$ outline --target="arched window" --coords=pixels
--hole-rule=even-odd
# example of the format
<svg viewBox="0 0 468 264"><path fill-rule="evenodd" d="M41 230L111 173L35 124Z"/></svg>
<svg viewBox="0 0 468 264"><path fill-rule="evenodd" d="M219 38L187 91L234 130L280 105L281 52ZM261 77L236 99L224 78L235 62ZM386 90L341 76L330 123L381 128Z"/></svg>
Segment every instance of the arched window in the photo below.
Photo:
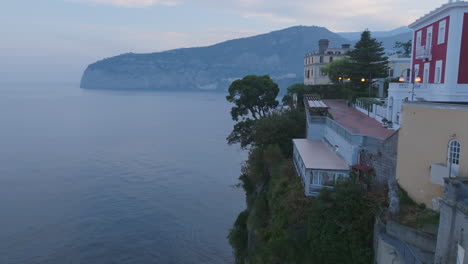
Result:
<svg viewBox="0 0 468 264"><path fill-rule="evenodd" d="M449 142L448 151L448 165L452 170L453 176L457 176L459 167L460 159L461 144L456 140L452 140Z"/></svg>

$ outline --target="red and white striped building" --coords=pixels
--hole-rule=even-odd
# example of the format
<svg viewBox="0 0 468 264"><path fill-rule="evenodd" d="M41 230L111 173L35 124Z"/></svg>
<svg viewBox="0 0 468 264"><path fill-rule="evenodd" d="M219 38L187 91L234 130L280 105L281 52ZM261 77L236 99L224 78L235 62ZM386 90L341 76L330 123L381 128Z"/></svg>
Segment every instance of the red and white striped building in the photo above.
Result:
<svg viewBox="0 0 468 264"><path fill-rule="evenodd" d="M420 100L442 102L468 102L468 2L462 1L450 1L450 2L425 15L408 26L414 31L413 40L412 69L411 78L403 82L390 84L387 106L387 114L386 118L394 123L395 127L399 127L402 101L406 100L413 101Z"/></svg>

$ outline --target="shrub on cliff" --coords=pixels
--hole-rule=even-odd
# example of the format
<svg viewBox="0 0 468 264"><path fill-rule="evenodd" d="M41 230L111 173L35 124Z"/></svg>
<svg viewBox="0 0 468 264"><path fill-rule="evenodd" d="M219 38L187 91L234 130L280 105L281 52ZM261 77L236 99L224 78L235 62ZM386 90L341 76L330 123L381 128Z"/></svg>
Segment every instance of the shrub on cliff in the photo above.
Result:
<svg viewBox="0 0 468 264"><path fill-rule="evenodd" d="M372 257L372 234L376 206L375 202L370 199L366 190L358 183L350 181L346 181L336 185L333 190L324 189L316 199L316 203L310 214L310 220L308 228L308 238L310 242L310 249L315 263L357 263L371 263Z"/></svg>

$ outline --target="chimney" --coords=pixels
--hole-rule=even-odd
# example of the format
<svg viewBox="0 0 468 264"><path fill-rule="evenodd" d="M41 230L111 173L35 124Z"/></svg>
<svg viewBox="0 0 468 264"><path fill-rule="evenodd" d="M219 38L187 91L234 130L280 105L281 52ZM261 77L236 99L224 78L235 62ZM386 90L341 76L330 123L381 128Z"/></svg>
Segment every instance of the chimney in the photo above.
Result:
<svg viewBox="0 0 468 264"><path fill-rule="evenodd" d="M329 44L329 40L327 39L322 39L320 40L319 41L319 54L324 54L325 52L328 48Z"/></svg>
<svg viewBox="0 0 468 264"><path fill-rule="evenodd" d="M342 49L349 49L350 48L350 44L342 44Z"/></svg>

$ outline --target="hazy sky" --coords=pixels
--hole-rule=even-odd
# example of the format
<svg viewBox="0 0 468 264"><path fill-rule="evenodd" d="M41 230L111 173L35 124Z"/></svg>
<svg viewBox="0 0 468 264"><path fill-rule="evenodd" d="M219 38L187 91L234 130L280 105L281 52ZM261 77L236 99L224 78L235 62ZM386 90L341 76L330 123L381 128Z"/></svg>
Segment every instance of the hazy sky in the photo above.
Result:
<svg viewBox="0 0 468 264"><path fill-rule="evenodd" d="M212 44L225 40L254 35L297 25L314 25L323 26L333 31L359 31L368 28L372 31L393 29L409 23L446 2L447 0L326 0L240 0L236 1L224 0L0 0L0 83L20 81L29 82L46 82L63 81L78 82L83 71L88 64L103 58L128 52L152 52L182 47L201 46Z"/></svg>

